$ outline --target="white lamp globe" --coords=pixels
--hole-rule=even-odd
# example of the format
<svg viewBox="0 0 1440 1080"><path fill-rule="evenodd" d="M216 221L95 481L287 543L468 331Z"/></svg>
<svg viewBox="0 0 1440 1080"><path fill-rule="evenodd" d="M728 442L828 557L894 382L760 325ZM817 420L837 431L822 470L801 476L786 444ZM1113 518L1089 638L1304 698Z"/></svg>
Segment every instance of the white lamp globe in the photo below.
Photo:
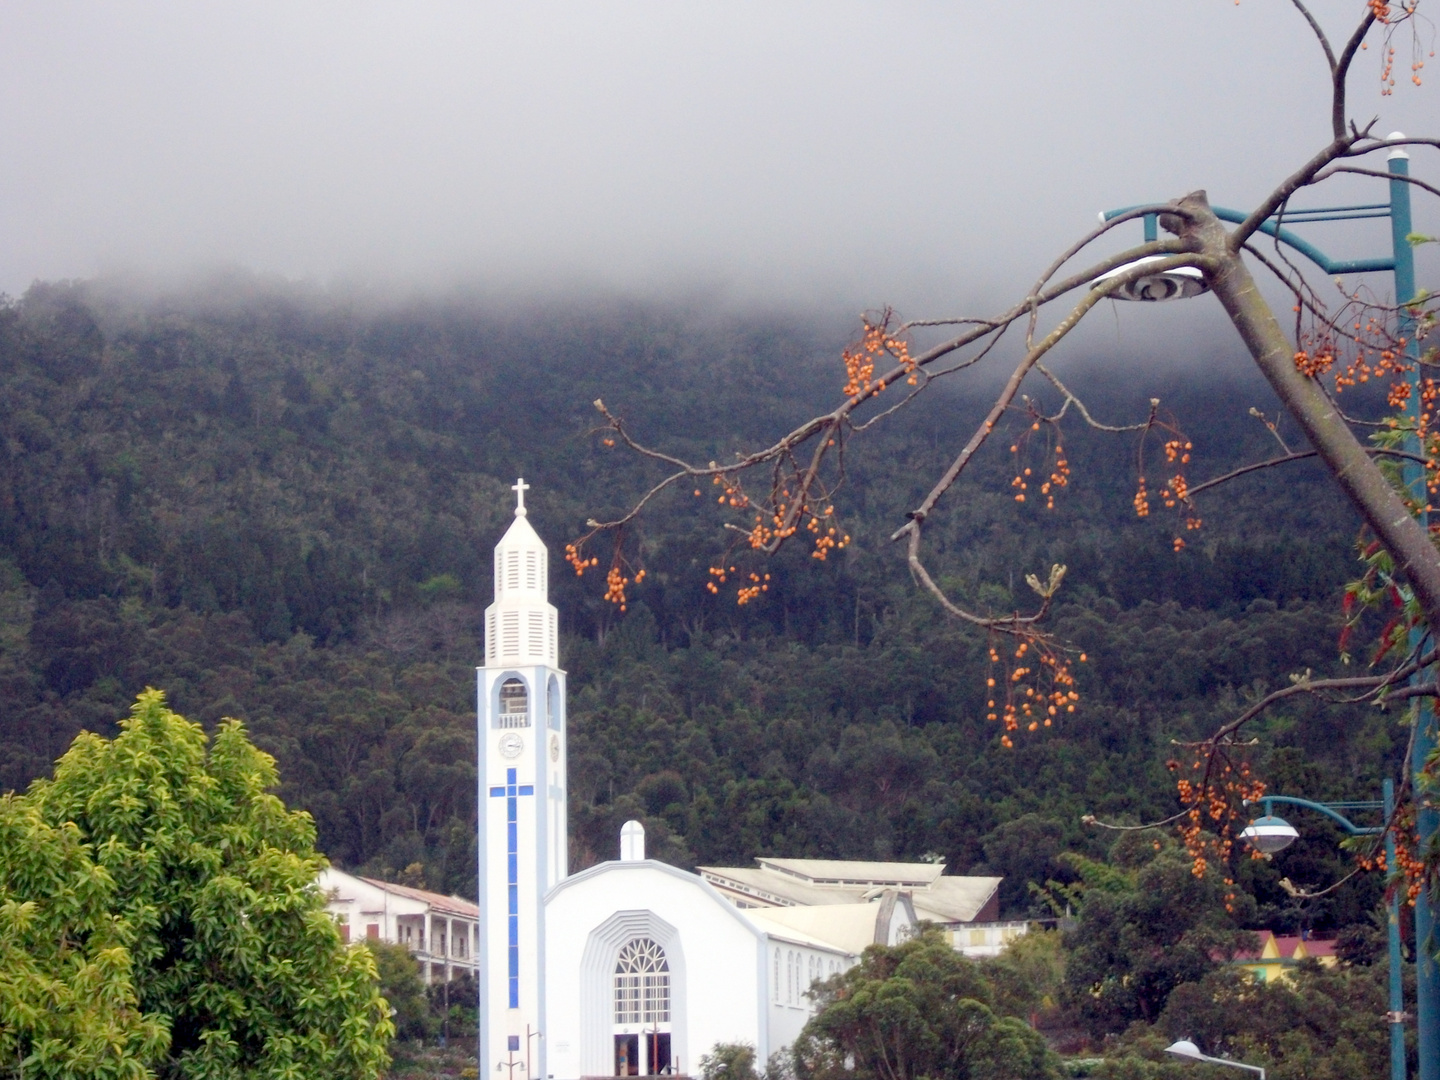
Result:
<svg viewBox="0 0 1440 1080"><path fill-rule="evenodd" d="M1207 292L1209 287L1199 269L1183 266L1144 275L1120 287L1111 295L1115 299L1154 302L1188 298ZM1097 277L1091 288L1101 287L1110 279L1151 262L1158 261L1162 256L1149 256L1117 268Z"/></svg>
<svg viewBox="0 0 1440 1080"><path fill-rule="evenodd" d="M1280 851L1289 846L1299 835L1296 829L1283 819L1272 815L1266 815L1252 821L1240 834L1243 839L1263 854L1269 855Z"/></svg>

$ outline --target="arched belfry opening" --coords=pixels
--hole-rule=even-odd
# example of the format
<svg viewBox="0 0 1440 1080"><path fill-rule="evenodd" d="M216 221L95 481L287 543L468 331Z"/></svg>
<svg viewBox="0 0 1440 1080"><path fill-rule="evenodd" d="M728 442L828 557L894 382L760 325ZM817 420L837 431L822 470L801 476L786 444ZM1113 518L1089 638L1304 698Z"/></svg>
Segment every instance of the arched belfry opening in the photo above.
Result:
<svg viewBox="0 0 1440 1080"><path fill-rule="evenodd" d="M650 937L636 937L629 940L618 952L614 970L614 1046L615 1076L667 1075L671 1073L671 998L670 969L664 949Z"/></svg>
<svg viewBox="0 0 1440 1080"><path fill-rule="evenodd" d="M508 678L499 687L499 701L498 726L504 728L529 727L528 708L528 692L525 684L520 678Z"/></svg>

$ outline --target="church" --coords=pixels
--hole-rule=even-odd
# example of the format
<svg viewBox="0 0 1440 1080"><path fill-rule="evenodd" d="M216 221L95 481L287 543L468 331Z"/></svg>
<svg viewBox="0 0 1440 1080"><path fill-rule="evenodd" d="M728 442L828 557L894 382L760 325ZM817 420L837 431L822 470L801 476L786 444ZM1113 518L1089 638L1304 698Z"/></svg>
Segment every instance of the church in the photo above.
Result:
<svg viewBox="0 0 1440 1080"><path fill-rule="evenodd" d="M811 1014L809 985L852 966L867 945L901 942L923 918L953 926L994 917L999 878L944 877L941 865L763 858L757 868L706 867L696 874L647 858L642 824L628 821L617 839L617 859L571 874L568 867L566 677L559 665L557 611L548 601L548 550L526 518L524 480L517 482L515 518L494 551L494 601L485 612L485 663L478 671L479 843L478 921L473 961L480 982L480 1073L505 1073L502 1080L697 1074L700 1059L719 1043L749 1043L761 1061L792 1043Z"/></svg>

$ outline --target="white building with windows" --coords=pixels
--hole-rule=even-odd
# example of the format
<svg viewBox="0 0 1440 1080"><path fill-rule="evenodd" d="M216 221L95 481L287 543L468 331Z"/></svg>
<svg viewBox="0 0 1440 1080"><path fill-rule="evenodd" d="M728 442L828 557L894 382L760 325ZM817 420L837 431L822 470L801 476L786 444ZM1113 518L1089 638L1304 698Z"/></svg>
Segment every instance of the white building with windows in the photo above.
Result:
<svg viewBox="0 0 1440 1080"><path fill-rule="evenodd" d="M643 827L629 821L620 836L620 858L570 875L567 862L565 673L558 668L558 614L548 602L548 552L526 517L523 480L517 483L515 519L494 551L494 602L485 612L485 664L477 673L479 785L479 868L480 1074L506 1073L506 1080L577 1080L582 1077L695 1074L700 1057L722 1042L750 1043L761 1061L793 1042L813 1011L809 986L852 965L867 945L901 941L917 924L917 895L926 893L928 908L949 921L965 921L990 908L998 879L941 879L942 868L909 864L766 860L758 870L710 868L696 875L645 857Z"/></svg>
<svg viewBox="0 0 1440 1080"><path fill-rule="evenodd" d="M476 974L479 939L479 907L461 898L352 875L331 867L320 872L318 886L327 899L327 909L338 922L344 941L374 940L406 946L414 956L427 983L448 982L464 972Z"/></svg>

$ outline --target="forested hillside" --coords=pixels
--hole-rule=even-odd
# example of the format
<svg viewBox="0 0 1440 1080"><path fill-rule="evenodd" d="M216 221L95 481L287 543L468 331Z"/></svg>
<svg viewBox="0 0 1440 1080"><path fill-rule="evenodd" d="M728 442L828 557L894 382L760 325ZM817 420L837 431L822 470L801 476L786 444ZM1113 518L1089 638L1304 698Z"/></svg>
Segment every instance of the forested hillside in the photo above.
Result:
<svg viewBox="0 0 1440 1080"><path fill-rule="evenodd" d="M279 761L286 801L315 815L321 848L339 863L473 894L473 684L493 546L511 514L513 477L527 477L532 520L549 545L571 692L574 867L609 857L621 821L643 816L660 856L681 864L742 862L761 854L945 859L953 869L1006 874L1005 907L1019 913L1035 902L1026 884L1067 876L1060 852L1104 853L1111 839L1081 825L1082 814L1135 821L1174 812L1171 740L1194 737L1294 671L1338 669L1339 585L1354 575L1355 522L1310 464L1247 475L1202 502L1206 526L1177 554L1166 515L1134 518L1135 439L1066 429L1072 480L1052 511L1011 497L1012 457L998 448L969 478L964 509L933 530L948 587L996 611L1026 604L1024 574L1069 565L1055 629L1085 651L1078 711L1006 751L984 717L985 639L946 620L913 586L886 538L985 403L978 390L933 394L852 444L837 508L855 543L823 564L794 549L769 563L770 590L745 607L704 587L725 543L715 502L686 493L655 508L638 539L648 572L624 615L603 600L599 574L577 579L559 558L566 542L641 491L651 468L590 434L599 397L651 443L720 461L823 405L845 380L837 357L853 328L596 303L502 310L460 300L370 308L246 280L205 295L142 302L94 284L38 285L0 314L0 790L42 776L81 728L110 735L141 688L162 687L174 709L207 725L236 716ZM1393 714L1295 701L1262 722L1255 764L1273 789L1318 798L1372 798L1402 751ZM1193 441L1195 481L1271 452L1250 406L1273 411L1263 387L1214 373L1154 385L1112 370L1087 401L1098 415L1133 417L1156 392ZM1239 871L1268 927L1363 923L1379 892L1373 874L1304 907L1286 901L1275 866L1244 860ZM1282 868L1298 884L1324 885L1345 871L1332 833L1310 821Z"/></svg>

